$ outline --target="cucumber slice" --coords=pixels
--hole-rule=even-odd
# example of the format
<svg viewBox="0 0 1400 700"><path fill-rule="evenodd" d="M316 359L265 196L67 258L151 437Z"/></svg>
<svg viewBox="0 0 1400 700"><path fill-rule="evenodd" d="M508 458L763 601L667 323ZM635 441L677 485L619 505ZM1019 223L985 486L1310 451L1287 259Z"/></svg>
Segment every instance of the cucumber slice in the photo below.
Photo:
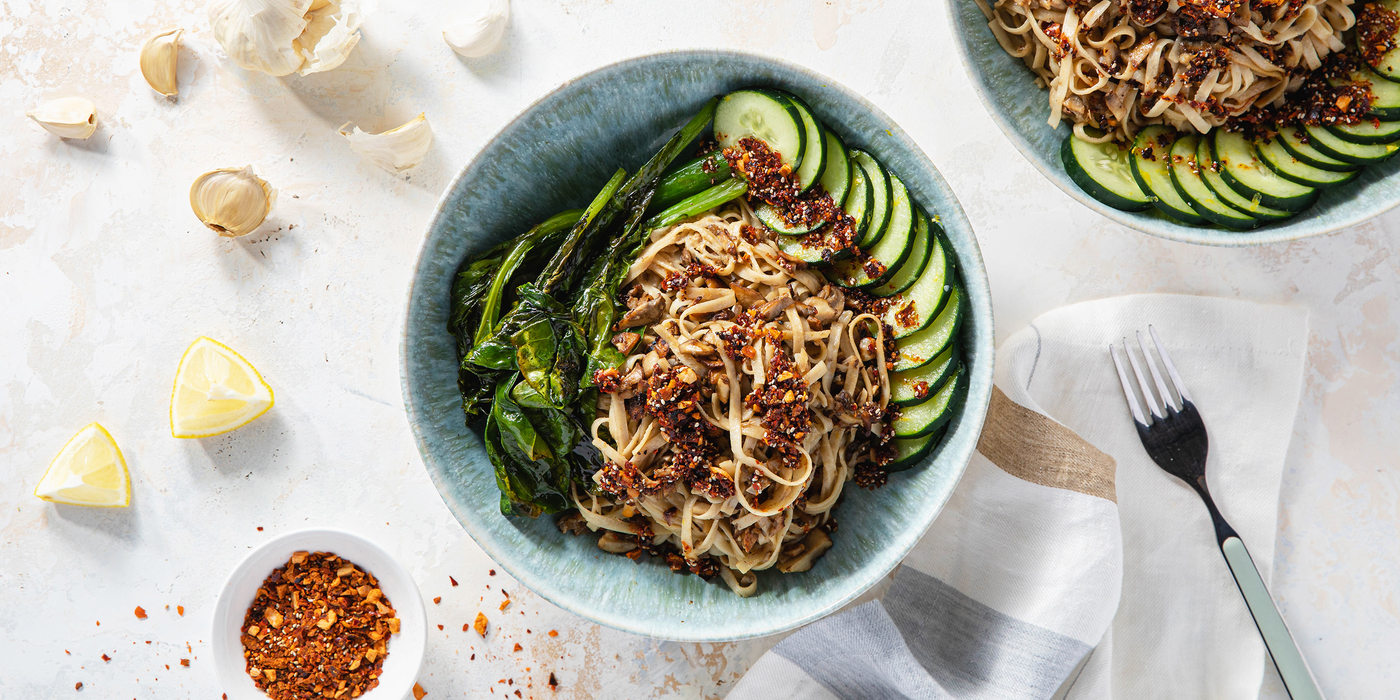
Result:
<svg viewBox="0 0 1400 700"><path fill-rule="evenodd" d="M1279 138L1283 147L1295 158L1301 162L1320 169L1339 172L1348 172L1360 169L1360 165L1337 159L1323 153L1311 145L1304 127L1291 126L1280 129Z"/></svg>
<svg viewBox="0 0 1400 700"><path fill-rule="evenodd" d="M1372 103L1368 115L1384 120L1395 120L1400 119L1400 83L1389 81L1376 74L1368 68L1361 66L1352 72L1345 81L1339 80L1330 81L1335 85L1349 83L1367 83L1372 99Z"/></svg>
<svg viewBox="0 0 1400 700"><path fill-rule="evenodd" d="M794 236L805 235L826 225L827 221L823 219L809 224L792 225L785 221L779 211L764 201L754 209L755 216L768 228L774 232L788 236Z"/></svg>
<svg viewBox="0 0 1400 700"><path fill-rule="evenodd" d="M963 301L964 294L958 285L950 279L947 298L933 322L923 329L897 341L898 356L892 369L896 372L908 371L925 365L931 362L946 349L958 332L966 312Z"/></svg>
<svg viewBox="0 0 1400 700"><path fill-rule="evenodd" d="M1256 200L1243 197L1227 185L1220 174L1221 166L1212 159L1208 138L1200 138L1197 150L1198 172L1210 191L1221 201L1240 212L1264 222L1282 221L1292 217L1294 213L1264 206Z"/></svg>
<svg viewBox="0 0 1400 700"><path fill-rule="evenodd" d="M1257 157L1250 141L1241 133L1215 129L1210 136L1211 153L1220 170L1220 174L1227 185L1243 197L1251 199L1257 198L1260 203L1273 208L1296 212L1304 210L1315 202L1319 194L1318 189L1289 181L1280 177Z"/></svg>
<svg viewBox="0 0 1400 700"><path fill-rule="evenodd" d="M897 340L915 335L935 322L941 312L951 293L949 285L953 264L946 244L941 236L934 235L942 228L933 223L930 233L933 243L928 262L916 281L907 290L890 299L882 321L893 329Z"/></svg>
<svg viewBox="0 0 1400 700"><path fill-rule="evenodd" d="M786 96L776 91L761 89L750 89L728 93L717 105L714 120L714 135L720 146L726 148L734 147L743 138L752 137L762 141L781 156L783 163L796 172L800 166L806 149L807 134L800 112Z"/></svg>
<svg viewBox="0 0 1400 700"><path fill-rule="evenodd" d="M892 402L902 407L917 405L930 399L943 385L952 372L959 364L956 358L958 352L956 343L952 343L929 364L906 372L897 372L890 375Z"/></svg>
<svg viewBox="0 0 1400 700"><path fill-rule="evenodd" d="M869 224L871 216L873 192L869 179L865 176L863 168L858 165L853 156L848 153L850 163L851 183L850 190L843 203L843 209L854 220L855 236L857 241L861 240Z"/></svg>
<svg viewBox="0 0 1400 700"><path fill-rule="evenodd" d="M895 438L892 442L896 451L896 458L885 468L887 472L905 471L917 465L940 444L946 433L946 426L929 435L915 438L903 439Z"/></svg>
<svg viewBox="0 0 1400 700"><path fill-rule="evenodd" d="M832 198L833 202L840 205L844 202L851 188L852 178L852 165L847 151L844 144L836 134L829 129L824 128L825 137L827 144L826 153L827 162L820 179L820 184Z"/></svg>
<svg viewBox="0 0 1400 700"><path fill-rule="evenodd" d="M860 151L851 151L853 158L857 165L861 167L872 188L872 197L870 201L870 222L856 245L863 250L870 250L884 234L892 214L892 189L888 175L877 161L867 153Z"/></svg>
<svg viewBox="0 0 1400 700"><path fill-rule="evenodd" d="M1381 77L1390 81L1400 82L1400 50L1392 49L1381 56L1377 62L1370 64L1372 69ZM1400 11L1400 4L1393 0L1389 0L1379 3L1381 7L1392 12ZM1360 39L1364 33L1361 27L1357 27L1356 37L1358 42L1359 55L1366 56L1365 47L1360 47ZM1362 9L1359 4L1356 9ZM1396 39L1393 33L1391 38Z"/></svg>
<svg viewBox="0 0 1400 700"><path fill-rule="evenodd" d="M1303 128L1307 135L1309 144L1318 151L1335 159L1358 165L1362 165L1381 162L1393 156L1400 148L1400 144L1358 144L1345 141L1324 128L1307 126Z"/></svg>
<svg viewBox="0 0 1400 700"><path fill-rule="evenodd" d="M914 226L913 207L906 188L897 177L889 173L892 190L892 212L886 232L874 246L864 251L866 256L843 262L833 268L837 283L849 287L867 287L880 285L892 278L909 255L913 242Z"/></svg>
<svg viewBox="0 0 1400 700"><path fill-rule="evenodd" d="M1203 224L1207 221L1195 211L1176 189L1171 180L1170 147L1176 137L1176 131L1170 127L1157 125L1148 127L1140 131L1132 146L1130 158L1131 170L1135 180L1154 207L1174 219L1187 224Z"/></svg>
<svg viewBox="0 0 1400 700"><path fill-rule="evenodd" d="M914 235L909 256L890 280L869 291L875 296L888 297L906 290L918 280L928 263L933 247L941 228L931 222L922 209L914 204L915 226Z"/></svg>
<svg viewBox="0 0 1400 700"><path fill-rule="evenodd" d="M1222 202L1210 189L1202 179L1196 153L1201 139L1196 135L1181 136L1173 144L1170 152L1172 183L1193 209L1209 222L1225 227L1240 230L1252 229L1259 225L1260 220L1239 211Z"/></svg>
<svg viewBox="0 0 1400 700"><path fill-rule="evenodd" d="M939 391L927 401L902 410L900 415L894 422L895 438L907 439L932 434L950 420L954 412L961 406L969 382L966 367L960 365Z"/></svg>
<svg viewBox="0 0 1400 700"><path fill-rule="evenodd" d="M805 193L818 183L825 169L827 157L827 141L822 126L804 102L795 96L787 94L787 98L797 110L801 117L806 134L804 150L800 166L794 169L794 174L797 178L801 193Z"/></svg>
<svg viewBox="0 0 1400 700"><path fill-rule="evenodd" d="M830 238L833 227L827 227L803 236L778 236L775 240L778 249L787 257L813 266L825 266L851 257L854 253L849 246L839 248L839 243Z"/></svg>
<svg viewBox="0 0 1400 700"><path fill-rule="evenodd" d="M1107 206L1126 211L1141 211L1151 207L1151 203L1134 178L1130 161L1130 151L1113 142L1095 144L1083 141L1071 134L1062 142L1061 159L1068 175L1085 192Z"/></svg>
<svg viewBox="0 0 1400 700"><path fill-rule="evenodd" d="M1324 127L1330 132L1345 141L1360 144L1385 144L1400 141L1400 122L1387 122L1376 119L1372 121L1362 121L1353 125L1333 125Z"/></svg>
<svg viewBox="0 0 1400 700"><path fill-rule="evenodd" d="M1302 185L1316 187L1327 187L1347 182L1358 176L1361 170L1338 172L1314 167L1297 159L1284 147L1280 138L1275 138L1268 141L1255 140L1254 145L1259 157L1264 161L1266 165L1281 177Z"/></svg>

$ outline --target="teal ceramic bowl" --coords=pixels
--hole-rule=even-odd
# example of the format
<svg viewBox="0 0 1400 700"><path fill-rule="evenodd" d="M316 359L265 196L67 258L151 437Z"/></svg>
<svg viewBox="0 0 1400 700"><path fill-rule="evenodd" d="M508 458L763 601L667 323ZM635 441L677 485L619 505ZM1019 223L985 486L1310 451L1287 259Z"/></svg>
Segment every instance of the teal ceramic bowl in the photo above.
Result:
<svg viewBox="0 0 1400 700"><path fill-rule="evenodd" d="M1181 224L1152 209L1145 212L1125 212L1108 207L1084 193L1066 174L1060 159L1061 142L1071 131L1064 123L1056 130L1048 127L1048 94L1032 84L1034 74L1019 60L1005 53L988 27L986 18L973 0L947 0L950 27L966 70L988 113L1014 145L1038 170L1073 198L1113 221L1155 236L1190 243L1221 246L1246 246L1278 243L1329 233L1362 223L1400 204L1400 179L1391 176L1400 169L1400 157L1366 168L1356 180L1323 192L1317 204L1289 221L1246 232Z"/></svg>
<svg viewBox="0 0 1400 700"><path fill-rule="evenodd" d="M529 107L491 140L446 191L424 241L410 290L402 355L402 382L407 415L427 470L449 509L485 552L532 591L574 613L604 625L649 637L694 641L732 640L773 634L819 619L870 588L899 563L941 510L973 452L990 399L994 348L991 303L983 262L974 234L954 195L928 158L890 118L852 91L799 66L750 54L712 51L681 51L646 56L604 67L566 83ZM873 492L851 487L837 514L841 526L834 546L809 573L760 572L760 593L748 599L736 596L723 584L675 574L657 561L634 561L598 550L594 538L562 535L548 516L535 520L502 516L492 467L478 438L465 427L455 382L455 343L446 330L450 281L460 262L562 209L584 205L617 166L635 170L711 96L750 85L777 86L802 96L821 119L836 128L851 146L870 151L902 177L915 198L940 217L957 256L973 311L960 339L971 367L969 396L939 453Z"/></svg>

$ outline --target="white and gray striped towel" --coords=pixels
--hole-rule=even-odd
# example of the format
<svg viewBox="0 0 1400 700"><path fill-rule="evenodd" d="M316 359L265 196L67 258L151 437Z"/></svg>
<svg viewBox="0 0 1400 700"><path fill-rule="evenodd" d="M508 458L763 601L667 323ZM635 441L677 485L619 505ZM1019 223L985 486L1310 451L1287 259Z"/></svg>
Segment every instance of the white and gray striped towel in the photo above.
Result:
<svg viewBox="0 0 1400 700"><path fill-rule="evenodd" d="M763 656L728 696L729 700L959 698L992 700L1146 698L1257 698L1265 672L1266 652L1216 545L1207 512L1193 491L1148 460L1131 423L1106 346L1152 323L1161 335L1207 422L1211 440L1208 481L1221 510L1247 543L1266 582L1272 570L1279 484L1299 397L1307 339L1305 311L1233 300L1171 295L1137 295L1077 304L1047 313L1007 340L997 352L994 396L979 447L957 489L925 537L899 568L887 595L796 631Z"/></svg>

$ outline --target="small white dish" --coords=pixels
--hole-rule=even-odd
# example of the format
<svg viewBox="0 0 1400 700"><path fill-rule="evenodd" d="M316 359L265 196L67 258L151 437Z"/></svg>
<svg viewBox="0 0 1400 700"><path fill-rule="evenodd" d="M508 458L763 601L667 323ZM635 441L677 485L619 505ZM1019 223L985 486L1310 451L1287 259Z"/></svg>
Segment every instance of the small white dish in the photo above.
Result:
<svg viewBox="0 0 1400 700"><path fill-rule="evenodd" d="M427 627L423 602L416 583L406 569L385 550L360 535L337 529L318 528L297 531L274 537L255 549L233 569L221 590L214 612L212 642L215 669L220 684L230 700L267 700L268 696L257 687L247 673L240 636L245 615L261 584L273 570L284 565L296 551L329 552L348 560L377 578L381 589L393 606L400 621L400 633L391 637L377 687L360 696L360 700L400 700L410 694L420 672L425 652Z"/></svg>

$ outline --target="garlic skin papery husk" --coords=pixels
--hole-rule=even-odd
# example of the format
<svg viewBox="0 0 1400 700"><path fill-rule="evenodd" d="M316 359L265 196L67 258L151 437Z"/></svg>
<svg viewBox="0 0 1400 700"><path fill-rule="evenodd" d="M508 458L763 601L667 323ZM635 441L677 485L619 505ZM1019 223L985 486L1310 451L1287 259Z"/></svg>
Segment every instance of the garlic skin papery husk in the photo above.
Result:
<svg viewBox="0 0 1400 700"><path fill-rule="evenodd" d="M89 99L78 97L69 97L49 101L32 110L26 112L26 116L30 117L46 130L62 138L71 139L87 139L96 131L95 106Z"/></svg>
<svg viewBox="0 0 1400 700"><path fill-rule="evenodd" d="M206 226L221 236L234 237L245 235L254 231L260 226L270 212L276 200L276 191L265 181L259 178L250 165L242 168L226 168L205 173L195 180L190 191L190 203L195 214Z"/></svg>
<svg viewBox="0 0 1400 700"><path fill-rule="evenodd" d="M424 113L400 126L378 134L368 134L356 126L351 132L346 130L351 126L348 122L338 130L349 141L352 148L376 165L392 173L400 174L420 164L424 159L432 143L432 132Z"/></svg>
<svg viewBox="0 0 1400 700"><path fill-rule="evenodd" d="M364 0L211 0L208 9L214 36L234 63L246 69L259 71L281 77L298 71L302 76L333 69L343 63L360 38L359 28L363 23L365 4Z"/></svg>
<svg viewBox="0 0 1400 700"><path fill-rule="evenodd" d="M152 89L165 96L174 96L178 94L177 75L178 51L183 29L176 28L166 30L148 39L141 48L139 61L141 73Z"/></svg>
<svg viewBox="0 0 1400 700"><path fill-rule="evenodd" d="M495 52L499 46L504 35L509 19L510 11L509 0L470 0L471 9L457 17L443 32L444 39L455 52L467 58L480 58Z"/></svg>

